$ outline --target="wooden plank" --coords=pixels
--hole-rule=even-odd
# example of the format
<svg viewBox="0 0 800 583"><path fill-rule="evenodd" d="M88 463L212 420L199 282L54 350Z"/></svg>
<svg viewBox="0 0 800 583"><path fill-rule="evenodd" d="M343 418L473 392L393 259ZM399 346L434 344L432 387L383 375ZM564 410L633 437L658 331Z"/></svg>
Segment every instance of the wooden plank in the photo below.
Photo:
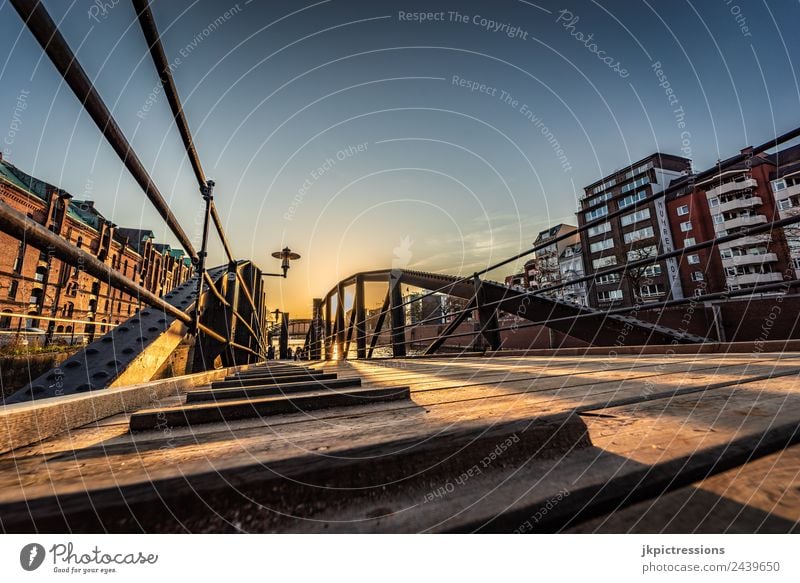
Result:
<svg viewBox="0 0 800 583"><path fill-rule="evenodd" d="M199 493L214 505L226 500L238 506L239 492L250 495L247 488L255 486L258 491L278 492L287 487L303 499L307 494L298 492L308 483L321 483L335 476L337 484L361 484L367 475L389 482L402 478L409 468L430 468L428 475L447 475L475 459L503 465L522 462L535 456L545 459L555 459L567 452L589 447L585 426L577 416L570 415L489 425L476 423L443 431L435 441L404 437L396 437L381 443L358 443L333 455L321 456L311 451L265 467L259 465L230 475L216 471L86 492L80 491L55 498L29 499L24 502L0 504L0 519L5 530L15 532L35 529L39 531L62 530L66 524L74 531L92 531L100 521L109 530L127 530L137 524L149 530L166 531L176 509L201 522L207 520L209 504L201 512L185 497L188 492ZM316 498L341 495L340 489L316 490ZM165 512L160 504L172 500L171 511ZM304 475L304 481L298 483L290 477ZM344 491L345 498L353 494ZM186 524L183 515L179 523Z"/></svg>
<svg viewBox="0 0 800 583"><path fill-rule="evenodd" d="M234 372L238 368L230 368L197 373L131 386L105 389L83 394L72 395L4 406L0 409L0 452L5 452L46 438L105 417L147 406L154 406L163 399L180 394L189 388L206 384Z"/></svg>
<svg viewBox="0 0 800 583"><path fill-rule="evenodd" d="M483 385L469 385L485 378L502 378L502 374L476 377L470 370L476 362L466 362L458 374L429 383L424 382L437 367L422 367L418 377L423 380L422 389L413 397L438 394L443 397L408 405L383 405L387 408L372 417L373 407L356 407L346 412L327 414L312 422L298 414L271 419L266 437L263 422L234 422L201 429L177 429L168 436L156 432L109 440L71 455L48 459L46 469L41 459L13 460L27 486L22 491L18 480L8 479L14 470L8 467L0 491L7 501L23 492L26 498L56 488L59 492L80 491L88 482L97 487L137 483L143 476L167 479L185 473L193 475L204 471L247 471L247 463L271 463L296 457L299 450L314 451L323 443L332 454L345 445L377 443L388 436L405 435L417 440L424 440L436 435L444 428L474 420L486 423L534 417L548 411L572 409L594 412L608 403L653 396L661 398L678 390L691 390L697 395L717 393L725 388L707 389L716 379L724 385L746 386L740 382L772 371L772 366L761 362L753 368L716 356L713 361L700 360L679 365L672 359L668 369L659 368L659 359L627 372L626 365L614 372L603 370L593 380L589 368L572 375L578 360L562 361L550 370L559 371L550 378L546 376L547 367L530 364L528 379L514 383L490 382ZM656 378L655 393L643 395L644 378ZM785 372L792 367L792 358L784 358L776 371ZM791 387L790 377L771 380L773 393L777 382ZM409 368L399 372L387 371L382 378L387 382L392 374L412 374ZM335 370L358 372L351 368L336 366ZM53 476L59 476L57 485L47 481ZM761 387L755 381L749 380L748 386ZM635 462L627 461L626 468L636 466ZM566 462L556 468L559 472L566 467Z"/></svg>
<svg viewBox="0 0 800 583"><path fill-rule="evenodd" d="M779 534L800 533L800 446L794 446L694 483L661 496L647 500L582 523L567 530L571 533L734 533L749 534L764 533Z"/></svg>
<svg viewBox="0 0 800 583"><path fill-rule="evenodd" d="M346 392L328 391L314 391L291 396L278 396L240 400L233 400L229 402L188 405L181 407L142 410L131 415L130 426L132 431L157 430L165 427L188 426L205 423L233 421L253 417L260 417L290 413L305 412L325 408L342 407L408 399L410 395L409 387L391 387L387 388L363 388Z"/></svg>
<svg viewBox="0 0 800 583"><path fill-rule="evenodd" d="M480 518L464 521L457 525L444 529L449 532L513 532L523 525L528 525L527 532L557 532L586 520L620 509L641 501L659 497L671 491L782 450L800 442L800 433L795 422L773 427L762 433L739 438L723 445L697 451L691 454L611 478L605 482L583 487L564 498L551 510L533 524L529 519L543 501L527 504L486 520Z"/></svg>
<svg viewBox="0 0 800 583"><path fill-rule="evenodd" d="M292 394L317 390L328 390L361 386L361 378L348 378L346 379L335 379L318 382L307 382L283 383L270 386L256 386L240 388L206 389L189 391L186 396L186 403L217 400L250 398L286 394Z"/></svg>
<svg viewBox="0 0 800 583"><path fill-rule="evenodd" d="M215 389L251 386L261 386L273 384L301 382L314 380L319 381L329 380L337 378L337 373L319 373L315 374L295 374L283 376L271 377L259 377L247 379L240 379L211 382L211 387Z"/></svg>

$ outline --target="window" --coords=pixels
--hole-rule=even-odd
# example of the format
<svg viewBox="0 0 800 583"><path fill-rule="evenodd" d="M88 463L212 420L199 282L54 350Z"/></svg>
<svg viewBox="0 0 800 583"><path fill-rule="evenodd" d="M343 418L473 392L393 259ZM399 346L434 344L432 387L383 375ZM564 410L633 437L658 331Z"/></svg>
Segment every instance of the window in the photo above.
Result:
<svg viewBox="0 0 800 583"><path fill-rule="evenodd" d="M653 227L647 227L642 229L637 230L624 234L624 239L625 243L629 243L654 237L654 231Z"/></svg>
<svg viewBox="0 0 800 583"><path fill-rule="evenodd" d="M791 199L786 199L778 201L778 208L781 210L786 210L793 207L793 204Z"/></svg>
<svg viewBox="0 0 800 583"><path fill-rule="evenodd" d="M682 232L687 232L692 230L693 226L691 221L680 222L680 228Z"/></svg>
<svg viewBox="0 0 800 583"><path fill-rule="evenodd" d="M777 192L782 190L786 188L787 187L786 183L784 179L780 179L772 181L772 188L773 192Z"/></svg>
<svg viewBox="0 0 800 583"><path fill-rule="evenodd" d="M689 206L687 205L682 205L677 208L677 212L678 216L684 216L689 214Z"/></svg>
<svg viewBox="0 0 800 583"><path fill-rule="evenodd" d="M696 282L699 281L704 281L704 276L703 272L698 271L694 271L691 275L691 279Z"/></svg>
<svg viewBox="0 0 800 583"><path fill-rule="evenodd" d="M606 204L604 206L594 209L585 213L585 219L588 221L602 217L608 215L608 208Z"/></svg>
<svg viewBox="0 0 800 583"><path fill-rule="evenodd" d="M792 261L795 269L800 269L800 258L794 258Z"/></svg>
<svg viewBox="0 0 800 583"><path fill-rule="evenodd" d="M654 297L661 296L665 295L664 286L661 284L648 284L640 287L640 296L645 298L650 297Z"/></svg>
<svg viewBox="0 0 800 583"><path fill-rule="evenodd" d="M657 264L654 264L647 267L643 270L641 275L644 277L651 277L661 275L662 271L661 265Z"/></svg>
<svg viewBox="0 0 800 583"><path fill-rule="evenodd" d="M713 197L708 200L708 202L710 207L715 207L719 206L720 202L718 197Z"/></svg>
<svg viewBox="0 0 800 583"><path fill-rule="evenodd" d="M641 186L648 184L650 182L648 177L643 177L621 187L621 192L623 193L627 192ZM644 190L639 192L645 192Z"/></svg>
<svg viewBox="0 0 800 583"><path fill-rule="evenodd" d="M605 257L602 257L598 259L593 260L592 263L594 269L599 269L605 267L611 266L617 264L617 260L615 256L609 256Z"/></svg>
<svg viewBox="0 0 800 583"><path fill-rule="evenodd" d="M624 227L635 223L639 221L645 220L650 218L650 211L649 207L644 209L628 214L621 217L621 225Z"/></svg>
<svg viewBox="0 0 800 583"><path fill-rule="evenodd" d="M613 273L615 274L608 274L600 276L595 279L596 284L602 285L607 284L615 283L619 282L620 278L619 274Z"/></svg>
<svg viewBox="0 0 800 583"><path fill-rule="evenodd" d="M597 295L599 302L611 302L623 299L623 294L621 290L617 289L615 290L599 291Z"/></svg>
<svg viewBox="0 0 800 583"><path fill-rule="evenodd" d="M16 299L17 294L18 290L19 284L18 280L12 280L9 286L8 297L8 298L12 300Z"/></svg>
<svg viewBox="0 0 800 583"><path fill-rule="evenodd" d="M627 255L628 261L635 261L645 259L649 257L654 257L658 254L656 246L652 245L636 249L628 250Z"/></svg>
<svg viewBox="0 0 800 583"><path fill-rule="evenodd" d="M17 257L16 258L12 270L16 273L21 273L22 268L24 260L25 250L26 247L24 242L20 241L18 245Z"/></svg>
<svg viewBox="0 0 800 583"><path fill-rule="evenodd" d="M726 267L725 270L727 275L729 276L733 276L737 275L737 271L735 267Z"/></svg>
<svg viewBox="0 0 800 583"><path fill-rule="evenodd" d="M0 328L6 329L11 327L11 312L6 310L1 313L0 318Z"/></svg>
<svg viewBox="0 0 800 583"><path fill-rule="evenodd" d="M590 238L598 235L606 233L611 231L611 225L608 221L599 225L594 226L588 229L588 235Z"/></svg>
<svg viewBox="0 0 800 583"><path fill-rule="evenodd" d="M590 252L595 253L612 248L614 243L612 238L609 238L590 244Z"/></svg>
<svg viewBox="0 0 800 583"><path fill-rule="evenodd" d="M627 196L623 199L619 200L617 204L619 209L622 209L634 204L639 201L647 197L647 190L642 190L634 194Z"/></svg>
<svg viewBox="0 0 800 583"><path fill-rule="evenodd" d="M712 219L713 223L713 224L717 225L721 224L725 222L725 217L721 214L717 214L719 215L714 215Z"/></svg>
<svg viewBox="0 0 800 583"><path fill-rule="evenodd" d="M683 246L686 247L692 246L696 244L696 239L693 237L688 237L684 239Z"/></svg>
<svg viewBox="0 0 800 583"><path fill-rule="evenodd" d="M691 254L693 255L688 255L687 259L688 263L693 265L701 263L700 262L700 260L699 255L695 254Z"/></svg>

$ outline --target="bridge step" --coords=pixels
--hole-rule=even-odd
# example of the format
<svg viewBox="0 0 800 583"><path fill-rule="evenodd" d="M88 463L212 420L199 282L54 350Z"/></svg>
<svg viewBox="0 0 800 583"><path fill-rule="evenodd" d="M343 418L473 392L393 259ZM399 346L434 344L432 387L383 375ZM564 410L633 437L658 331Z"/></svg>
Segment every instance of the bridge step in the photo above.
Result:
<svg viewBox="0 0 800 583"><path fill-rule="evenodd" d="M164 428L165 424L170 427L189 426L206 423L227 422L251 418L311 411L328 408L356 406L380 402L411 399L409 386L369 388L356 389L348 392L318 391L303 393L291 397L278 396L231 401L224 403L205 403L180 407L143 410L132 414L130 418L130 431L144 431Z"/></svg>
<svg viewBox="0 0 800 583"><path fill-rule="evenodd" d="M361 378L346 378L344 379L337 379L320 382L301 382L240 388L206 389L188 392L186 400L187 403L228 399L240 399L287 394L295 394L317 390L336 389L361 386Z"/></svg>
<svg viewBox="0 0 800 583"><path fill-rule="evenodd" d="M284 383L305 382L320 381L337 379L337 373L316 373L314 374L300 374L281 376L274 376L256 377L244 379L231 379L213 382L211 385L212 389L229 388L248 386L271 385Z"/></svg>
<svg viewBox="0 0 800 583"><path fill-rule="evenodd" d="M288 369L257 371L242 373L236 373L227 377L231 379L238 378L268 377L273 376L285 376L301 374L316 373L321 373L321 370L315 369L296 367Z"/></svg>

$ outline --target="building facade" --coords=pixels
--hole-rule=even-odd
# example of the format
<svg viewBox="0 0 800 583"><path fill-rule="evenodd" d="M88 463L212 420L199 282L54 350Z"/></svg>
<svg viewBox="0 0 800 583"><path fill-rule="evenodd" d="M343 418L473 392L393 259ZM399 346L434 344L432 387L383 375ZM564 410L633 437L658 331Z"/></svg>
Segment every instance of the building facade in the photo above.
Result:
<svg viewBox="0 0 800 583"><path fill-rule="evenodd" d="M573 280L579 279L585 275L582 251L580 241L566 247L559 257L559 268L562 282L567 283ZM587 287L585 281L568 285L558 291L558 298L581 305L588 305Z"/></svg>
<svg viewBox="0 0 800 583"><path fill-rule="evenodd" d="M775 167L770 173L770 189L780 219L785 219L800 214L800 159L800 147L794 147L778 153ZM795 278L800 278L800 224L784 227L783 231L786 242L786 250L788 254L789 269L786 274L790 274Z"/></svg>
<svg viewBox="0 0 800 583"><path fill-rule="evenodd" d="M55 258L51 252L37 249L4 233L0 233L0 330L12 331L26 328L45 329L53 338L72 341L85 335L88 340L130 317L141 305L138 299L111 287L106 283L87 274L78 266L70 266ZM90 200L75 200L69 193L29 175L3 159L0 154L0 200L31 218L79 248L83 249L125 276L160 296L189 278L192 272L191 262L178 250L154 243L152 230L120 228L101 214Z"/></svg>
<svg viewBox="0 0 800 583"><path fill-rule="evenodd" d="M535 290L562 283L562 275L560 267L560 260L561 256L567 248L579 242L579 237L575 225L558 224L540 232L533 243L535 247L544 246L535 252L534 258L525 263L524 272L527 282L528 289ZM561 290L554 290L546 295L553 297L561 297ZM560 240L556 238L569 235Z"/></svg>
<svg viewBox="0 0 800 583"><path fill-rule="evenodd" d="M647 203L643 200L666 189L673 181L691 171L691 160L669 154L655 153L586 187L577 215L579 227L598 221L593 226L581 231L580 238L586 274L593 274L605 268L623 265L635 261L644 261L643 265L621 273L598 275L588 286L587 294L589 305L602 308L629 306L644 302L663 301L666 297L683 298L676 259L670 259L646 263L646 259L675 249L664 197ZM616 210L626 210L623 215L607 220L602 219Z"/></svg>
<svg viewBox="0 0 800 583"><path fill-rule="evenodd" d="M677 181L667 194L667 206L674 239L679 248L737 233L752 227L790 216L797 211L800 186L794 186L794 173L799 171L800 148L792 147L776 153L748 156L744 161L699 182L692 176ZM796 226L738 238L709 248L681 254L680 259L680 277L685 295L737 290L762 284L779 282L797 275L797 267L800 263L800 240ZM741 153L747 155L749 151L745 149Z"/></svg>

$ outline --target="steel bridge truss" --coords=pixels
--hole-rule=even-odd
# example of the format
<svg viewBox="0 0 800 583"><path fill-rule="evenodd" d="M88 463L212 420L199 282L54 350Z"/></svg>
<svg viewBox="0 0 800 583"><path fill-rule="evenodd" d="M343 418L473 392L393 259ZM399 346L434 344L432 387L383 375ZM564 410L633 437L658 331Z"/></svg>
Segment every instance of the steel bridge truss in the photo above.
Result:
<svg viewBox="0 0 800 583"><path fill-rule="evenodd" d="M417 300L403 301L402 284L465 300L466 307L452 314L437 316L426 321L441 321L445 316L451 319L435 337L414 340L414 343L428 342L423 354L432 355L449 339L461 336L474 336L479 340L472 345L497 350L502 347L502 331L514 328L499 326L502 313L567 334L595 345L614 345L622 335L629 344L665 344L706 342L705 338L649 322L624 314L614 314L562 300L517 290L496 282L481 279L477 274L471 278L401 269L387 269L356 274L341 281L322 299L314 300L313 320L306 341L310 359L345 357L349 356L351 343L355 342L357 358L372 358L385 327L389 333L392 357L406 357L408 347L406 307ZM365 304L365 283L386 282L387 290L383 304L376 317L372 332L368 334ZM457 334L458 327L471 315L477 323L476 331ZM348 311L345 299L347 289L352 287L352 306Z"/></svg>

